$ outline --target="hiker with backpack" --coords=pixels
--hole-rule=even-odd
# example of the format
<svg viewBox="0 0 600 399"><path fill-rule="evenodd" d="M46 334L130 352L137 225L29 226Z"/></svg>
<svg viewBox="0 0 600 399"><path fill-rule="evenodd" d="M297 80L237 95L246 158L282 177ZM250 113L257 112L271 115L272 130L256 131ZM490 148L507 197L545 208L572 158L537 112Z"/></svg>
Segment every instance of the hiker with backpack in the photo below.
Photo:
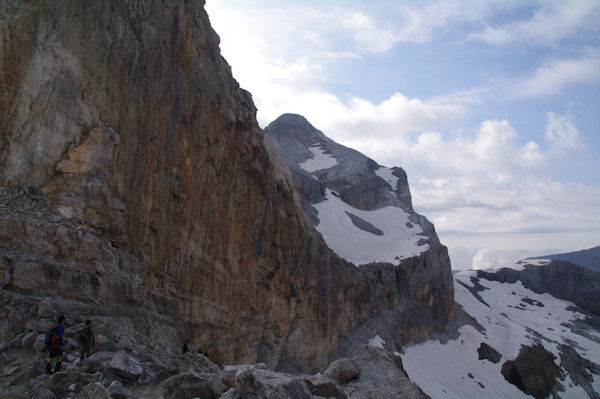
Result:
<svg viewBox="0 0 600 399"><path fill-rule="evenodd" d="M78 336L80 347L80 366L86 356L88 357L92 354L92 350L96 345L96 338L94 332L92 328L92 324L91 320L86 320L85 325L79 332Z"/></svg>
<svg viewBox="0 0 600 399"><path fill-rule="evenodd" d="M64 359L64 348L65 344L64 335L66 318L63 314L56 319L58 324L47 332L45 339L45 347L49 354L48 359L46 359L46 372L51 375L52 371L52 363L55 358L56 360L55 372L60 371L63 359Z"/></svg>

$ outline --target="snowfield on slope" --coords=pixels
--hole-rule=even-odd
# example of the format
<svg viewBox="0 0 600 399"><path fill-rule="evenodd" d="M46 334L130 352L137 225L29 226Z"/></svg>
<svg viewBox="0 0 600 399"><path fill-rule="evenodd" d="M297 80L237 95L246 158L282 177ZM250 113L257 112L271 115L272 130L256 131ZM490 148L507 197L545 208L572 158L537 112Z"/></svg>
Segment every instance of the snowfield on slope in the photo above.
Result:
<svg viewBox="0 0 600 399"><path fill-rule="evenodd" d="M337 159L330 154L326 154L321 147L319 143L309 148L314 157L308 159L304 162L299 164L302 169L310 173L320 170L328 169L338 164Z"/></svg>
<svg viewBox="0 0 600 399"><path fill-rule="evenodd" d="M425 238L419 234L424 233L421 227L409 221L409 215L400 208L391 206L369 211L359 210L346 203L336 194L331 190L327 189L324 201L313 205L317 210L320 221L316 228L323 236L328 246L343 258L357 265L375 262L385 262L397 264L403 259L418 255L429 248L427 244L418 245L419 240ZM363 230L355 225L348 213L356 216L368 223L383 233L379 235Z"/></svg>
<svg viewBox="0 0 600 399"><path fill-rule="evenodd" d="M420 386L422 390L433 398L531 398L516 387L505 380L501 373L502 364L517 357L522 344L533 345L538 342L557 357L555 364L560 365L558 344L569 344L584 358L600 364L600 340L591 340L574 332L563 324L572 322L585 316L569 309L574 304L553 297L549 294L537 294L525 288L520 281L510 284L479 279L479 283L488 289L477 292L489 307L482 303L466 288L459 281L472 287L471 277L475 277L476 271L460 272L454 276L455 300L466 312L477 320L485 329L484 334L468 324L459 329L460 337L443 344L437 339L407 347L402 357L403 364L411 380ZM567 391L559 393L562 398L588 398L583 388L573 384L568 375L565 381L560 381ZM501 361L495 364L487 360L479 360L477 350L483 341L502 355ZM600 391L600 378L594 376L593 390ZM536 337L532 331L542 335ZM591 334L593 338L597 338L597 334Z"/></svg>

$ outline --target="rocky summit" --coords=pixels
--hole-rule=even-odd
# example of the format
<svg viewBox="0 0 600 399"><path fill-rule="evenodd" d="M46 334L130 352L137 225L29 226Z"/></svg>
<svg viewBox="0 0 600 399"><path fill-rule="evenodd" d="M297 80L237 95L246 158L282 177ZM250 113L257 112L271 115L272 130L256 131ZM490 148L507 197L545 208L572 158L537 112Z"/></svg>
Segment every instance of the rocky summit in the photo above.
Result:
<svg viewBox="0 0 600 399"><path fill-rule="evenodd" d="M219 40L200 1L80 1L67 3L45 0L27 2L0 0L0 306L5 317L0 320L2 369L0 392L11 397L180 397L361 397L362 392L375 392L404 372L394 350L444 330L453 313L453 292L446 249L436 239L432 225L413 211L403 170L382 168L370 161L360 166L360 155L347 153L356 175L341 175L334 167L326 180L321 177L324 169L308 162L303 180L278 157L276 149L258 126L251 94L239 88L219 50ZM324 202L347 214L343 232L354 228L385 241L383 258L356 259L338 248L326 230L317 230L327 213L318 206ZM68 355L63 370L46 376L41 353L44 335L61 313L67 316ZM353 358L364 365L364 384L350 389L319 375L335 359ZM100 341L95 353L79 367L75 361L76 331L87 318L93 321ZM302 162L329 154L342 158L329 142L310 139ZM387 391L422 397L423 393L407 380ZM375 335L383 336L384 348L360 350ZM385 376L373 376L373 365L380 361L392 367ZM399 222L390 226L380 224L381 208ZM185 342L196 349L182 356L180 349ZM253 364L227 371L222 364ZM388 237L403 237L390 248Z"/></svg>

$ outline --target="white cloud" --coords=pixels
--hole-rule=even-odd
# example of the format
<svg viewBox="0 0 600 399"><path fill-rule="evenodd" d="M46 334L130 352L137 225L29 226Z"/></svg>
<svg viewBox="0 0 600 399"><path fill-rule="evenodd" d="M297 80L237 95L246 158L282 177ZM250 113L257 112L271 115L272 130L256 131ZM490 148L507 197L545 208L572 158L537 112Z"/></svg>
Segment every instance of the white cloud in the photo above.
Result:
<svg viewBox="0 0 600 399"><path fill-rule="evenodd" d="M342 19L342 26L350 30L353 34L354 39L362 51L377 53L387 52L398 40L397 34L390 30L381 28L376 20L371 16L362 12L355 11L346 14Z"/></svg>
<svg viewBox="0 0 600 399"><path fill-rule="evenodd" d="M593 1L549 1L541 3L541 7L536 10L531 18L506 23L496 27L488 26L481 32L469 34L470 39L480 40L497 45L518 42L532 44L551 44L560 40L568 38L578 32L585 31L598 32L598 21L600 17L600 3Z"/></svg>
<svg viewBox="0 0 600 399"><path fill-rule="evenodd" d="M516 83L511 89L517 97L538 97L556 94L561 92L570 86L581 84L597 84L600 80L600 51L594 48L594 51L588 50L583 57L576 59L567 59L555 60L544 65L538 68L532 76Z"/></svg>
<svg viewBox="0 0 600 399"><path fill-rule="evenodd" d="M284 112L302 113L317 128L338 142L361 151L385 166L402 166L407 170L415 208L433 221L442 241L449 246L456 267L493 266L538 254L549 248L556 253L597 245L600 240L600 187L554 182L546 170L549 163L563 161L558 156L582 148L578 130L568 116L547 113L547 130L531 134L526 140L508 120L485 120L475 129L464 128L470 106L490 97L534 98L562 92L574 85L600 82L600 49L585 48L579 57L555 59L545 63L526 79L502 82L496 87L465 90L457 94L428 100L408 96L397 91L381 101L371 101L352 95L342 97L324 89L323 73L333 58L379 57L399 42L422 44L433 40L452 24L468 21L475 25L494 13L487 8L516 9L521 3L437 2L421 8L390 8L390 16L375 16L375 5L368 10L332 8L316 11L295 4L292 8L229 8L209 13L222 39L222 50L241 86L251 91L257 106L259 123L264 126ZM547 43L565 38L582 29L591 30L580 10L586 3L569 11L558 3L545 3L531 19L497 27L478 39L504 44L524 39ZM545 31L561 20L566 25L544 40ZM573 21L584 21L580 30ZM220 3L207 5L214 10ZM557 15L561 9L569 15ZM520 39L511 29L521 33Z"/></svg>
<svg viewBox="0 0 600 399"><path fill-rule="evenodd" d="M551 112L547 113L548 119L545 134L545 138L549 140L556 149L561 150L574 150L583 149L585 146L580 140L578 129L575 126L571 121L568 116L558 116Z"/></svg>

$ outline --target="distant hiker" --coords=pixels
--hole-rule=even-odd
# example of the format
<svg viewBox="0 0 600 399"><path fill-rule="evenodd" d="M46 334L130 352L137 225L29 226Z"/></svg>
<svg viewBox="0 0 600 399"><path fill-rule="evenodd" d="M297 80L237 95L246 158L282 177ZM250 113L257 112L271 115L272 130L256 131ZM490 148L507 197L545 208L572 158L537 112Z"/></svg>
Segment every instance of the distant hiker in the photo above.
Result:
<svg viewBox="0 0 600 399"><path fill-rule="evenodd" d="M182 354L184 354L188 352L189 352L189 348L187 344L188 343L184 343L182 347Z"/></svg>
<svg viewBox="0 0 600 399"><path fill-rule="evenodd" d="M65 347L64 334L65 328L64 326L66 319L64 315L60 315L57 320L58 324L47 332L45 339L46 348L49 354L48 359L46 359L46 372L51 375L52 371L52 363L53 359L56 359L55 373L56 372L60 371L62 362L64 358L64 345Z"/></svg>
<svg viewBox="0 0 600 399"><path fill-rule="evenodd" d="M96 339L95 334L92 328L92 324L91 320L85 320L85 326L81 328L78 334L78 338L80 346L80 364L84 360L86 356L89 357L96 345Z"/></svg>

